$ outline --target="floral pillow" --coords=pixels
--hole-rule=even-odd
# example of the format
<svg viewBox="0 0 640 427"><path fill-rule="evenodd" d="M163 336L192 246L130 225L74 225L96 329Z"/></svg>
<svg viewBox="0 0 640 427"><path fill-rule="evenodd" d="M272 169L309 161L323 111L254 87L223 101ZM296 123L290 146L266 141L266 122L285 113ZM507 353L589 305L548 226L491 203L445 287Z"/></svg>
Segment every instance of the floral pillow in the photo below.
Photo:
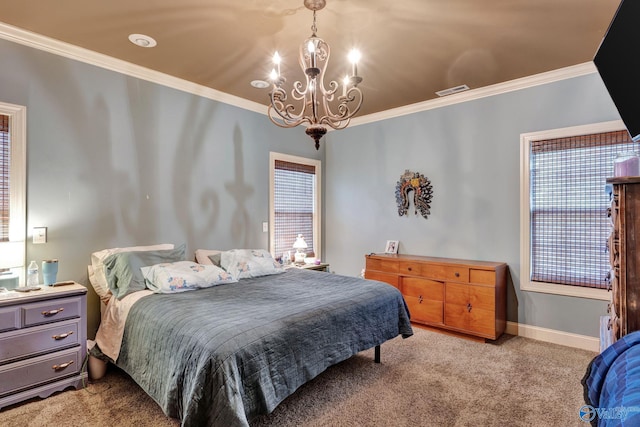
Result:
<svg viewBox="0 0 640 427"><path fill-rule="evenodd" d="M263 276L282 273L286 270L277 262L276 262L268 251L261 249L236 249L228 251L222 252L220 264L222 268L238 279Z"/></svg>
<svg viewBox="0 0 640 427"><path fill-rule="evenodd" d="M230 274L219 267L212 265L203 265L190 261L179 261L181 262L163 263L141 268L144 277L148 288L156 293L174 293L210 287L222 284L237 282L237 279Z"/></svg>

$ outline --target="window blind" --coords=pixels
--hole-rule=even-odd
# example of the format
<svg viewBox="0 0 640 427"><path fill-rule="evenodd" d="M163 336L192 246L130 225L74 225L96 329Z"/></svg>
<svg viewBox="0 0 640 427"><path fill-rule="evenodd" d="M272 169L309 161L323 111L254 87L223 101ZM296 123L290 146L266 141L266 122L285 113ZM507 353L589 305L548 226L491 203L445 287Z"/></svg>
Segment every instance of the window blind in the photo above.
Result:
<svg viewBox="0 0 640 427"><path fill-rule="evenodd" d="M8 241L9 237L10 203L10 148L9 125L9 116L0 114L0 241Z"/></svg>
<svg viewBox="0 0 640 427"><path fill-rule="evenodd" d="M315 176L316 172L314 166L279 160L275 160L274 181L274 230L275 256L279 257L287 251L293 251L293 245L298 234L302 234L308 246L307 253L314 252L313 232L315 200Z"/></svg>
<svg viewBox="0 0 640 427"><path fill-rule="evenodd" d="M638 150L638 144L633 142L625 130L596 134L536 141L530 145L530 172L531 280L543 282L606 289L608 285L606 278L610 268L606 245L611 226L607 216L610 199L605 190L606 178L613 176L613 162L618 153Z"/></svg>

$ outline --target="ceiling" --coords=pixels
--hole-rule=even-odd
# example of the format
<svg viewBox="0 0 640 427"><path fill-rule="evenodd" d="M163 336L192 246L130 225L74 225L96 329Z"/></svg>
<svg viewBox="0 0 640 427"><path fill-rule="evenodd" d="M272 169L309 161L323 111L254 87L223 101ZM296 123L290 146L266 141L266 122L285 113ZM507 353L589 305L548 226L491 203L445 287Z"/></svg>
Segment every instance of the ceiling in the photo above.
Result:
<svg viewBox="0 0 640 427"><path fill-rule="evenodd" d="M329 78L338 80L347 70L347 52L354 47L360 48L363 56L358 69L364 80L360 86L365 96L359 117L436 98L436 91L464 84L474 89L576 65L591 61L619 4L618 0L328 0L326 7L317 13L317 34L330 44L332 51L327 73ZM272 67L271 58L276 49L283 58L282 72L290 82L303 78L296 59L299 46L311 33L312 12L305 8L302 0L128 0L90 1L84 0L0 0L0 22L103 54L267 106L269 89L256 89L249 84L253 79L266 80ZM142 48L129 43L128 35L138 32L152 37L158 42L155 48Z"/></svg>

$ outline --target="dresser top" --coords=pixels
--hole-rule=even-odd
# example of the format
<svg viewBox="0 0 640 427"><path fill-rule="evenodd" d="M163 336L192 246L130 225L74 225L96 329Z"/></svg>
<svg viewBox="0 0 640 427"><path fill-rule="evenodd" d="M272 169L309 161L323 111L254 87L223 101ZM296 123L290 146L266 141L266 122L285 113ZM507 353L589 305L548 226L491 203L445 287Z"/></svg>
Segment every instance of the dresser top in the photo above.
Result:
<svg viewBox="0 0 640 427"><path fill-rule="evenodd" d="M636 176L632 176L634 177L614 177L608 178L606 179L606 183L611 184L635 184L640 183L640 177Z"/></svg>
<svg viewBox="0 0 640 427"><path fill-rule="evenodd" d="M75 283L74 284L54 287L43 285L39 285L41 289L27 292L18 292L14 290L0 293L0 307L36 301L75 295L87 293L87 288L79 284Z"/></svg>
<svg viewBox="0 0 640 427"><path fill-rule="evenodd" d="M471 265L481 267L496 268L506 266L506 264L502 262L481 261L460 259L440 257L435 257L415 255L401 254L371 253L373 254L367 254L366 257L374 257L378 258L402 261L419 261L426 262L447 264L467 266Z"/></svg>

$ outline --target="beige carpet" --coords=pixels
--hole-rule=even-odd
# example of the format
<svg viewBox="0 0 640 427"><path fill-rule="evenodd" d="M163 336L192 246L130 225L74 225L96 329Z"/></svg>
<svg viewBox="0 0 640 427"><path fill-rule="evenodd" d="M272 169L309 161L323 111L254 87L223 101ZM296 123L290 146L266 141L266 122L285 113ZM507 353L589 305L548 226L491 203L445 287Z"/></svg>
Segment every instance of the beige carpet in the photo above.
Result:
<svg viewBox="0 0 640 427"><path fill-rule="evenodd" d="M415 328L415 336L405 340L397 338L382 346L382 364L373 364L373 351L367 351L329 369L286 400L271 414L254 421L251 426L538 426L586 426L578 417L578 410L583 405L581 379L594 353L517 337L504 336L495 343L483 344ZM106 377L82 390L59 393L44 400L37 400L3 409L0 413L0 426L178 426L178 421L166 418L160 409L133 381L120 371L111 367Z"/></svg>

